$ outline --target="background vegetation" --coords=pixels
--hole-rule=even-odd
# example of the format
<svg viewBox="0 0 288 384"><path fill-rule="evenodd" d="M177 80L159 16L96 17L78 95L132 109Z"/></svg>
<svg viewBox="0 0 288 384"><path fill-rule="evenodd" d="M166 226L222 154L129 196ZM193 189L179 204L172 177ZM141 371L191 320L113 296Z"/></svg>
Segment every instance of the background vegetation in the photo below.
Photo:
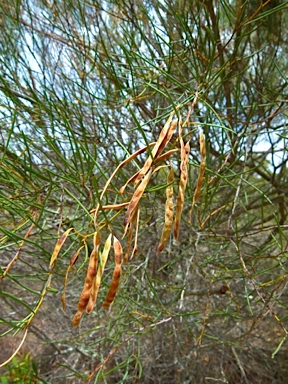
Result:
<svg viewBox="0 0 288 384"><path fill-rule="evenodd" d="M105 382L110 383L138 382L147 383L284 383L287 376L287 227L287 154L288 36L285 27L288 14L288 1L202 0L88 1L2 0L0 7L0 198L1 306L0 311L1 363L7 360L24 340L18 372L15 358L3 372L2 381L16 370L23 379L23 363L30 382L61 383ZM185 203L178 242L171 237L161 255L157 251L164 220L166 169L161 169L151 180L142 198L137 253L124 267L119 291L109 311L101 307L108 292L114 266L113 253L108 260L93 314L83 317L79 328L74 329L71 324L85 277L90 253L93 247L94 220L90 213L97 205L105 183L117 166L131 154L156 139L172 110L184 120L188 118L183 137L191 145ZM148 154L144 152L118 172L104 198L103 204L121 204L131 199L133 188L128 185L126 194L120 195L119 190L132 175L143 166ZM200 166L199 127L204 131L207 153L205 179L190 223L189 216ZM124 209L116 216L114 211L99 211L101 223L110 223L110 229L121 240ZM48 265L56 242L65 231L73 227L53 267ZM62 309L61 298L64 287L64 278L71 258L82 246L76 263L71 268L66 289L66 313ZM175 191L179 182L179 155L170 158L175 170ZM177 148L178 142L175 134L168 149ZM101 235L103 243L109 234L106 226ZM190 117L189 111L194 100L195 105Z"/></svg>

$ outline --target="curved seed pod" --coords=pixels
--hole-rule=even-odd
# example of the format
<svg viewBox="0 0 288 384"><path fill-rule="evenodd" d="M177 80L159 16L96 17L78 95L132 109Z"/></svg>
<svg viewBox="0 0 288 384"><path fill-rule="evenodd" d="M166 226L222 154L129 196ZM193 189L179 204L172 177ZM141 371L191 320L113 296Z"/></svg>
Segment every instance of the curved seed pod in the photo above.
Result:
<svg viewBox="0 0 288 384"><path fill-rule="evenodd" d="M139 183L141 179L148 171L150 169L153 162L155 158L157 158L170 140L175 129L176 129L177 125L177 121L171 124L172 119L175 113L173 110L170 115L160 133L157 141L151 153L151 154L146 161L143 167L136 178L134 184L135 186Z"/></svg>
<svg viewBox="0 0 288 384"><path fill-rule="evenodd" d="M205 139L204 135L202 131L203 130L200 130L199 139L200 144L200 148L201 160L204 161L206 160L206 154Z"/></svg>
<svg viewBox="0 0 288 384"><path fill-rule="evenodd" d="M163 250L166 243L169 238L173 222L174 209L173 196L173 184L172 186L174 179L174 170L172 167L169 173L168 172L167 181L166 195L165 212L165 218L164 225L161 237L160 243L157 249L159 253Z"/></svg>
<svg viewBox="0 0 288 384"><path fill-rule="evenodd" d="M96 261L96 253L93 251L90 256L89 264L85 281L84 286L84 287L80 296L80 297L77 308L77 312L72 321L73 326L76 327L79 325L82 315L86 308L89 301L90 296L90 292L93 284L93 281L96 275L97 262Z"/></svg>
<svg viewBox="0 0 288 384"><path fill-rule="evenodd" d="M107 261L111 246L111 242L112 234L109 234L109 235L105 243L101 258L99 258L99 266L97 272L96 278L94 280L92 285L89 300L86 309L86 313L90 314L92 311L95 305L97 298L99 289L104 271L105 267Z"/></svg>
<svg viewBox="0 0 288 384"><path fill-rule="evenodd" d="M178 119L171 122L171 123L167 132L167 133L159 147L155 156L155 160L159 156L170 141L172 137L172 136L176 129L178 125Z"/></svg>
<svg viewBox="0 0 288 384"><path fill-rule="evenodd" d="M76 327L79 325L82 315L86 308L89 301L91 288L92 288L93 282L96 276L97 267L98 261L98 250L100 243L100 236L98 232L95 232L94 237L94 248L90 256L86 277L83 289L81 294L79 300L77 308L77 312L72 321L73 326Z"/></svg>
<svg viewBox="0 0 288 384"><path fill-rule="evenodd" d="M126 250L124 257L124 261L123 259L124 264L126 264L128 262L130 250L132 241L133 233L133 229L132 224L131 224L128 231L128 237L127 241Z"/></svg>
<svg viewBox="0 0 288 384"><path fill-rule="evenodd" d="M139 223L140 213L140 209L139 207L136 213L136 228L135 233L134 246L131 255L130 259L132 260L132 259L136 253L138 249L138 237Z"/></svg>
<svg viewBox="0 0 288 384"><path fill-rule="evenodd" d="M79 324L81 320L83 312L79 311L77 311L77 312L73 318L72 323L73 327L76 327L74 328L78 327Z"/></svg>
<svg viewBox="0 0 288 384"><path fill-rule="evenodd" d="M102 210L119 210L124 208L128 206L129 204L129 202L124 202L126 203L115 204L111 204L102 206ZM92 214L96 212L96 209L94 209L89 212L91 214Z"/></svg>
<svg viewBox="0 0 288 384"><path fill-rule="evenodd" d="M114 299L118 288L122 271L122 247L120 242L115 236L114 238L114 243L115 263L115 268L113 272L112 280L108 294L104 303L103 304L103 308L107 309L110 306Z"/></svg>
<svg viewBox="0 0 288 384"><path fill-rule="evenodd" d="M181 155L180 172L181 170L180 177L179 190L177 200L175 219L174 230L174 236L177 241L178 239L180 227L180 222L183 208L184 204L184 199L185 191L187 183L188 175L188 159L190 150L190 146L188 141L184 147L184 144L182 139L181 142Z"/></svg>
<svg viewBox="0 0 288 384"><path fill-rule="evenodd" d="M175 153L179 152L179 148L175 148L177 149L173 149L166 152L160 156L155 159L155 164L158 164L156 163L161 162L165 160L169 159L169 157Z"/></svg>
<svg viewBox="0 0 288 384"><path fill-rule="evenodd" d="M119 284L121 275L121 267L116 266L114 270L112 280L108 294L104 303L103 304L103 308L108 309L111 304L114 300Z"/></svg>
<svg viewBox="0 0 288 384"><path fill-rule="evenodd" d="M200 148L201 160L200 166L199 173L194 194L193 199L192 206L190 212L190 217L189 221L191 221L191 217L194 206L197 202L199 198L204 179L205 172L206 166L206 157L205 138L203 133L201 129L199 135Z"/></svg>
<svg viewBox="0 0 288 384"><path fill-rule="evenodd" d="M194 207L195 203L198 201L200 194L204 179L205 170L206 164L205 162L201 162L200 164L200 168L198 178L197 180L196 187L194 194L192 206Z"/></svg>
<svg viewBox="0 0 288 384"><path fill-rule="evenodd" d="M123 194L127 186L128 185L134 180L136 179L140 172L140 170L138 171L127 180L125 184L121 187L119 191L120 195L124 195Z"/></svg>
<svg viewBox="0 0 288 384"><path fill-rule="evenodd" d="M66 309L66 288L68 279L68 275L73 265L74 265L78 258L80 252L83 248L85 246L81 246L77 251L71 258L66 273L64 280L64 288L63 293L61 297L63 311L67 310Z"/></svg>
<svg viewBox="0 0 288 384"><path fill-rule="evenodd" d="M122 264L122 255L123 253L121 244L119 240L114 236L114 240L113 244L115 257L115 262L116 266L121 266Z"/></svg>
<svg viewBox="0 0 288 384"><path fill-rule="evenodd" d="M130 223L128 231L128 237L127 242L125 255L123 260L125 264L128 262L129 255L130 251L131 243L132 243L133 231L134 224L136 219L138 220L139 212L139 203L137 207L135 208L130 220ZM124 233L123 238L124 238L126 233ZM137 223L138 225L138 222Z"/></svg>
<svg viewBox="0 0 288 384"><path fill-rule="evenodd" d="M124 226L125 230L124 232L126 233L129 224L131 219L131 217L139 202L151 177L152 173L152 169L150 169L148 173L145 176L135 191L131 199L124 218Z"/></svg>
<svg viewBox="0 0 288 384"><path fill-rule="evenodd" d="M67 238L69 234L74 228L70 228L64 232L58 240L55 246L50 260L50 264L49 265L50 269L53 269L54 265L55 262L61 249Z"/></svg>
<svg viewBox="0 0 288 384"><path fill-rule="evenodd" d="M101 193L99 200L101 201L103 198L108 187L112 180L120 169L136 157L141 154L147 150L148 146L146 146L142 148L135 152L126 159L119 164L110 177L107 181ZM97 204L97 207L90 213L94 213L95 217L95 223L97 220L97 216L100 208L100 204ZM153 147L156 143L154 142L149 144L149 147Z"/></svg>

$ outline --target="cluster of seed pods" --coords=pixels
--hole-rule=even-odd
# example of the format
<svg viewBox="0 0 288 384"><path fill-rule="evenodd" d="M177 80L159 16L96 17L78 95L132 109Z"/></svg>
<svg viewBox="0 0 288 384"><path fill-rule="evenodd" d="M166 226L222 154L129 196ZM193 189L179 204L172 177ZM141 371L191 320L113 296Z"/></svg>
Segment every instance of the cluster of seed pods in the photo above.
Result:
<svg viewBox="0 0 288 384"><path fill-rule="evenodd" d="M157 141L136 151L118 165L106 183L101 193L97 207L90 212L94 219L95 231L93 239L93 249L90 255L84 285L79 300L76 313L72 321L74 327L78 326L84 313L90 314L95 306L106 263L113 243L115 266L109 291L103 305L105 309L109 308L115 297L120 283L122 268L122 264L132 259L138 249L138 232L139 228L141 200L152 176L161 169L168 169L167 176L166 197L163 228L161 238L157 249L158 253L162 252L171 234L174 224L174 238L178 241L182 213L185 199L185 192L188 178L190 145L188 135L184 140L183 130L185 123L183 125L181 118L172 120L175 113L173 110L160 133ZM108 192L110 184L119 170L141 154L147 152L147 159L142 168L130 177L126 183L119 190L119 195L124 196L127 185L134 183L134 191L131 198L123 203L118 204L102 205L102 201ZM116 237L111 228L111 221L107 225L99 220L99 215L106 210L110 211L126 209L123 221L123 233L122 240L126 238L126 249L124 255L120 240ZM199 135L201 162L190 214L199 198L204 178L206 162L205 136L200 128ZM175 172L170 157L180 152L178 194L175 204L174 203ZM56 245L49 266L53 267L60 250L72 228L70 228L61 236ZM77 260L80 250L85 246L81 246L71 259L67 271L64 284L64 292L62 297L63 307L66 305L65 294L69 271ZM100 232L106 225L109 230L109 234L104 244L102 252L98 251L101 245ZM165 150L178 128L178 138L173 149ZM132 247L133 237L135 242ZM178 110L180 106L175 109Z"/></svg>

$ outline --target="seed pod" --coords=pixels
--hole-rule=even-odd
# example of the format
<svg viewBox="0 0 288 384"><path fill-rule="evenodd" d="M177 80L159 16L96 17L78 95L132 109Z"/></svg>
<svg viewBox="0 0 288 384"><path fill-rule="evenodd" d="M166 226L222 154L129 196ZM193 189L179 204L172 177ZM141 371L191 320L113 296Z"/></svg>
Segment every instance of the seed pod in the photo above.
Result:
<svg viewBox="0 0 288 384"><path fill-rule="evenodd" d="M114 299L119 285L122 269L122 247L120 242L115 236L114 239L114 243L115 263L115 268L113 272L112 280L108 294L104 303L103 304L103 308L108 309Z"/></svg>
<svg viewBox="0 0 288 384"><path fill-rule="evenodd" d="M159 147L155 156L155 159L157 159L167 145L170 141L172 137L172 136L176 129L178 125L178 119L176 120L174 120L170 125L165 137L164 138L161 143Z"/></svg>
<svg viewBox="0 0 288 384"><path fill-rule="evenodd" d="M169 173L168 172L167 181L166 195L165 212L165 219L162 233L160 243L157 249L159 253L163 250L166 243L169 238L173 222L174 209L173 196L173 186L172 184L174 180L174 171L172 167Z"/></svg>
<svg viewBox="0 0 288 384"><path fill-rule="evenodd" d="M93 251L90 256L89 264L85 281L84 286L84 287L80 296L80 297L77 308L77 312L72 321L73 326L76 327L79 325L82 315L86 308L89 301L90 296L90 292L93 284L93 281L96 275L97 262L95 261L97 260L96 253Z"/></svg>
<svg viewBox="0 0 288 384"><path fill-rule="evenodd" d="M184 197L187 183L188 175L188 160L189 156L190 148L189 142L188 141L184 147L184 144L182 139L181 141L181 150L180 177L179 190L177 200L175 219L174 230L174 236L176 240L178 240L180 225L181 217L184 204Z"/></svg>
<svg viewBox="0 0 288 384"><path fill-rule="evenodd" d="M97 298L99 289L104 271L105 267L109 254L111 246L111 242L112 234L109 234L109 235L105 243L101 258L99 258L99 266L97 272L96 278L94 280L92 285L89 300L86 309L86 313L90 314L92 311L95 305Z"/></svg>
<svg viewBox="0 0 288 384"><path fill-rule="evenodd" d="M194 208L195 203L198 201L200 194L204 179L205 170L206 164L205 162L201 162L200 165L199 173L196 185L196 188L194 194L192 206L193 205Z"/></svg>
<svg viewBox="0 0 288 384"><path fill-rule="evenodd" d="M96 276L97 267L98 261L98 250L100 243L100 236L98 232L95 232L94 237L94 248L90 256L86 277L83 289L81 294L79 300L77 308L77 312L72 321L73 326L76 327L79 325L82 315L86 308L89 301L91 288L92 288L93 282Z"/></svg>
<svg viewBox="0 0 288 384"><path fill-rule="evenodd" d="M101 193L99 200L101 201L103 198L106 192L108 187L115 176L121 168L127 164L136 157L146 151L148 147L146 146L131 154L127 159L126 159L119 164L110 177L107 181ZM97 208L90 212L95 214L94 218L95 222L97 221L97 216L100 208L100 204L97 204ZM154 142L149 144L149 147L153 147L156 143Z"/></svg>
<svg viewBox="0 0 288 384"><path fill-rule="evenodd" d="M129 204L129 202L124 202L126 203L115 204L103 205L102 208L103 211L108 210L120 210L128 206ZM96 209L94 209L89 212L91 214L96 212Z"/></svg>
<svg viewBox="0 0 288 384"><path fill-rule="evenodd" d="M133 229L135 221L137 220L137 223L138 225L139 217L140 210L139 205L135 208L133 213L131 217L128 232L128 237L127 242L125 255L123 261L126 264L128 261L133 234ZM136 235L135 237L135 241L137 242ZM123 237L125 237L125 232L124 235ZM136 228L137 230L137 227Z"/></svg>
<svg viewBox="0 0 288 384"><path fill-rule="evenodd" d="M136 179L140 172L141 171L137 171L136 173L132 175L120 189L119 192L122 196L124 192L128 184L129 184L134 180Z"/></svg>
<svg viewBox="0 0 288 384"><path fill-rule="evenodd" d="M81 246L77 251L71 258L66 273L64 280L64 288L63 293L61 297L63 311L67 310L66 309L66 297L65 299L66 292L66 288L68 279L68 275L73 265L74 265L78 258L80 252L83 248L85 246Z"/></svg>
<svg viewBox="0 0 288 384"><path fill-rule="evenodd" d="M199 198L204 179L205 172L206 166L206 157L205 138L203 133L201 129L199 135L200 148L201 160L200 166L199 173L194 194L193 199L192 206L190 212L190 220L188 221L191 221L191 217L194 206L197 202Z"/></svg>
<svg viewBox="0 0 288 384"><path fill-rule="evenodd" d="M139 202L151 177L152 173L152 169L150 169L148 173L145 176L135 191L132 197L125 216L124 219L124 226L125 230L124 232L126 233L129 224L131 219L131 217Z"/></svg>
<svg viewBox="0 0 288 384"><path fill-rule="evenodd" d="M0 278L0 283L8 273L12 267L13 265L18 259L20 255L22 249L25 243L25 240L24 240L19 244L18 249L15 255L12 259L8 264L5 269ZM24 239L27 239L30 235L35 226L36 218L39 210L37 209L33 216L33 221L34 221L30 227L29 228L24 237Z"/></svg>
<svg viewBox="0 0 288 384"><path fill-rule="evenodd" d="M130 257L131 261L137 251L138 249L138 235L139 225L140 211L140 207L139 207L136 213L136 226L135 233L134 246L131 255L131 259Z"/></svg>
<svg viewBox="0 0 288 384"><path fill-rule="evenodd" d="M108 294L104 303L103 304L103 308L108 309L111 304L114 300L119 284L121 275L121 267L116 266L114 270L112 280Z"/></svg>
<svg viewBox="0 0 288 384"><path fill-rule="evenodd" d="M114 240L113 245L114 248L115 262L116 265L121 266L122 264L122 257L123 253L121 244L119 240L114 236Z"/></svg>
<svg viewBox="0 0 288 384"><path fill-rule="evenodd" d="M166 152L160 156L155 159L155 164L156 164L165 160L169 159L169 157L175 153L179 152L179 148L175 148L175 149L170 150Z"/></svg>
<svg viewBox="0 0 288 384"><path fill-rule="evenodd" d="M61 249L67 238L69 234L74 228L69 228L69 229L65 231L57 242L54 249L51 257L49 267L50 265L50 269L53 269L54 265L55 262Z"/></svg>
<svg viewBox="0 0 288 384"><path fill-rule="evenodd" d="M200 144L200 148L201 160L204 161L206 160L206 154L205 139L204 135L202 131L203 130L200 130L199 139Z"/></svg>
<svg viewBox="0 0 288 384"><path fill-rule="evenodd" d="M134 184L135 186L139 183L141 179L149 170L155 158L156 158L160 155L162 151L171 139L173 133L177 126L177 122L174 122L171 124L172 119L175 113L174 110L170 115L160 133L157 141L152 151L151 150L151 154L146 161L143 167L140 171L138 176L136 178Z"/></svg>

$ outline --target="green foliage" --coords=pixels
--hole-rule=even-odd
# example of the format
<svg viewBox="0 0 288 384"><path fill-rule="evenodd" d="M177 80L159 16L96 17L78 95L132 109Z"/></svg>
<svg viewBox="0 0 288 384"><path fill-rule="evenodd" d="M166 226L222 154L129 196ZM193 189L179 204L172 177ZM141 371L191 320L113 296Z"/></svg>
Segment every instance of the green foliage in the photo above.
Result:
<svg viewBox="0 0 288 384"><path fill-rule="evenodd" d="M8 372L6 374L0 375L0 380L1 384L5 384L16 383L21 384L40 383L44 381L38 379L38 371L34 361L33 360L28 353L22 357L18 356L13 358L11 363L7 364L5 368Z"/></svg>
<svg viewBox="0 0 288 384"><path fill-rule="evenodd" d="M54 360L40 361L39 375L52 382L82 382L90 376L90 382L157 382L202 383L207 379L231 382L285 382L285 367L282 362L287 350L287 203L287 38L286 25L288 1L219 1L201 0L89 1L6 0L0 3L0 227L1 283L0 335L16 349L14 335L28 329L27 346L33 336L47 348ZM124 266L117 296L109 313L100 308L109 290L114 267L113 253L108 259L98 295L98 303L93 313L83 317L79 330L73 330L71 324L85 278L95 230L93 211L99 205L98 224L101 230L102 246L110 231L126 246L126 238L122 239L125 210L101 209L106 205L116 206L130 201L135 190L130 183L122 195L119 189L143 166L153 147L121 167L102 196L103 188L117 167L139 149L156 140L172 111L184 123L182 139L191 146L188 158L188 177L178 243L171 236L161 254L156 253L163 227L168 170L164 168L152 175L141 201L137 254ZM191 223L189 217L200 169L199 128L205 133L206 167L200 196L193 209ZM173 187L176 198L181 177L179 151L160 164L175 168ZM180 140L175 130L165 150L180 149ZM55 245L65 232L67 236L49 268ZM66 314L60 308L67 269ZM25 367L27 376L33 372L31 355ZM13 362L9 369L18 372Z"/></svg>

